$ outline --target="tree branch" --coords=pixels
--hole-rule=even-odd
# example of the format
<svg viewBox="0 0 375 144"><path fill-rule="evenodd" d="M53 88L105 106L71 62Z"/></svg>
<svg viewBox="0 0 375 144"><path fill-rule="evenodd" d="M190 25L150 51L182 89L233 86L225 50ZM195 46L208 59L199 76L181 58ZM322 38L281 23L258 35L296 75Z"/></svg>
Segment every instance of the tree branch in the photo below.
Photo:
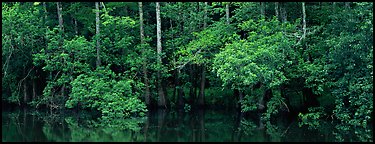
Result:
<svg viewBox="0 0 375 144"><path fill-rule="evenodd" d="M192 59L190 59L190 60L181 65L174 68L170 70L170 71L174 70L178 68L180 70L186 66L187 63L188 65L189 61L190 63ZM195 58L196 56L196 55L200 53L202 49L199 49L194 55Z"/></svg>
<svg viewBox="0 0 375 144"><path fill-rule="evenodd" d="M3 78L6 78L7 72L7 70L9 66L9 62L14 49L14 45L13 47L11 39L7 39L10 40L10 44L12 48L12 50L11 50L9 55L7 59L4 64L3 68L2 68L4 72L4 74Z"/></svg>
<svg viewBox="0 0 375 144"><path fill-rule="evenodd" d="M285 106L287 109L289 113L290 111L288 107L285 102L284 102L281 100L280 100Z"/></svg>
<svg viewBox="0 0 375 144"><path fill-rule="evenodd" d="M28 73L24 78L19 81L18 86L18 92L19 94L21 84L22 82L23 81L28 77L30 73L34 68L36 66L33 66L29 71Z"/></svg>

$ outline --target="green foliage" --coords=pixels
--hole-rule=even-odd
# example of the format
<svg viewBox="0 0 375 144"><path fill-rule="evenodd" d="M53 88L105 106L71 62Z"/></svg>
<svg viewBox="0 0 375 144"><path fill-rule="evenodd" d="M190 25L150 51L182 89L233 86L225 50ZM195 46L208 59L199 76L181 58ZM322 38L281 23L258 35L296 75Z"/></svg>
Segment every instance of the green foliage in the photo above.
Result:
<svg viewBox="0 0 375 144"><path fill-rule="evenodd" d="M65 120L69 128L72 132L72 137L69 141L76 141L76 142L88 140L93 141L103 141L104 138L106 142L107 141L128 141L129 138L124 131L128 132L139 133L141 128L140 129L140 125L144 123L144 119L134 119L136 118L128 119L118 119L120 118L108 120L110 119L103 119L101 118L93 120L86 120L80 123L75 119L71 117L66 117ZM102 137L104 135L107 137Z"/></svg>
<svg viewBox="0 0 375 144"><path fill-rule="evenodd" d="M101 15L102 19L102 23L100 38L97 36L93 39L95 40L99 38L101 42L101 56L103 63L107 63L119 65L131 64L131 66L136 66L141 63L137 59L133 59L133 61L129 61L128 59L132 58L139 55L129 49L135 47L133 43L134 39L133 35L127 32L135 28L136 21L129 17L122 17L107 15L109 14L105 13Z"/></svg>
<svg viewBox="0 0 375 144"><path fill-rule="evenodd" d="M314 60L311 64L307 62L305 66L306 71L306 85L313 88L313 91L317 94L321 94L324 92L330 91L335 101L335 107L333 111L335 117L343 123L355 126L360 126L364 128L368 127L368 122L372 120L373 102L373 88L372 84L373 74L372 70L373 48L372 28L368 26L372 24L372 3L354 3L350 9L343 6L337 6L334 13L328 17L329 24L322 23L325 27L320 34L316 34L307 40L308 44L313 43L311 49L308 49L306 53L310 53ZM342 20L341 17L347 17L349 20Z"/></svg>
<svg viewBox="0 0 375 144"><path fill-rule="evenodd" d="M72 92L70 95L70 99L66 102L65 106L68 108L72 108L78 106L78 105L84 108L89 108L99 110L104 118L111 117L128 117L133 114L143 116L147 110L145 105L142 101L138 99L138 93L133 91L132 88L133 80L125 79L121 79L121 75L117 75L113 72L107 68L100 68L96 71L85 74L79 75L72 83Z"/></svg>
<svg viewBox="0 0 375 144"><path fill-rule="evenodd" d="M41 21L38 17L41 15L38 8L32 5L17 3L2 3L2 85L3 91L7 92L6 97L2 97L3 100L13 103L17 103L20 104L21 88L21 84L25 83L25 79L30 77L26 74L33 68L31 57L32 53L39 51L43 44L42 38L43 40L42 34L44 33L44 29L40 28Z"/></svg>
<svg viewBox="0 0 375 144"><path fill-rule="evenodd" d="M240 101L241 107L241 112L247 112L257 110L258 106L257 101L259 98L253 95L246 95L242 101Z"/></svg>
<svg viewBox="0 0 375 144"><path fill-rule="evenodd" d="M61 50L58 45L58 39L60 39L58 32L59 31L56 27L53 31L49 31L48 36L50 40L47 48L43 48L39 53L33 55L33 63L38 66L42 66L43 70L55 73L55 75L50 75L50 79L48 79L47 85L43 91L43 96L36 104L37 107L40 104L46 104L51 101L54 101L54 96L58 92L58 87L65 86L69 88L72 81L76 76L80 74L91 70L90 60L94 58L94 53L93 44L89 42L83 37L76 37L71 40L65 40ZM65 99L64 96L58 96L61 98L58 103L56 100L58 105L65 103Z"/></svg>
<svg viewBox="0 0 375 144"><path fill-rule="evenodd" d="M243 2L233 2L234 7L235 6L236 6L240 7L236 9L235 8L233 18L236 22L241 23L243 21L251 19L255 19L259 17L259 13L256 13L256 11L259 11L258 6L260 4L255 3Z"/></svg>
<svg viewBox="0 0 375 144"><path fill-rule="evenodd" d="M234 35L233 42L225 46L220 53L216 54L214 60L213 69L222 80L224 85L228 85L234 88L240 88L253 85L259 82L266 84L268 88L270 88L278 86L287 80L282 70L282 69L288 65L286 58L286 53L283 51L291 47L291 40L283 36L282 29L287 30L287 28L292 26L286 25L288 27L281 27L281 24L277 20L273 19L272 21L261 20L257 22L251 20L243 22L243 24L239 25L242 29L249 31L247 39L238 39L239 36ZM271 30L271 28L275 28L279 27L279 30Z"/></svg>
<svg viewBox="0 0 375 144"><path fill-rule="evenodd" d="M234 102L233 101L233 90L226 88L214 87L210 87L205 89L205 103L208 105L218 105L228 107L232 107Z"/></svg>
<svg viewBox="0 0 375 144"><path fill-rule="evenodd" d="M306 125L310 128L308 129L314 128L318 128L322 125L320 123L323 117L324 119L327 114L324 112L324 108L322 107L311 107L307 109L309 112L305 114L299 113L298 116L301 121L299 123L299 127L301 127L302 125Z"/></svg>
<svg viewBox="0 0 375 144"><path fill-rule="evenodd" d="M243 118L242 120L241 118L240 124L240 128L239 126L238 131L242 131L245 133L243 134L249 135L253 135L255 130L256 130L257 126L256 125L253 121L249 120L247 120Z"/></svg>
<svg viewBox="0 0 375 144"><path fill-rule="evenodd" d="M266 16L260 15L260 4L252 2L235 2L189 3L173 2L161 3L162 43L162 51L160 55L156 54L155 15L155 3L143 3L144 33L144 43L140 43L140 27L137 2L110 2L100 3L100 32L96 35L95 14L96 10L94 3L85 2L69 3L62 3L63 32L59 28L59 22L57 18L56 3L32 2L21 3L17 2L2 2L2 101L19 104L30 104L36 107L43 105L51 108L76 107L101 111L104 120L116 117L128 117L132 115L143 115L146 109L141 99L145 87L143 83L146 73L152 101L157 99L156 95L157 71L161 72L163 86L182 88L186 97L195 102L196 94L190 96L188 91L198 89L204 66L206 79L205 104L232 107L240 103L242 112L254 111L265 104L267 108L262 117L268 122L281 111L289 107L298 112L299 109L291 106L301 102L301 108L309 108L302 104L309 104L311 99L318 99L318 108L311 108L308 113L300 114L301 124L313 127L321 127L322 109L331 114L331 118L340 123L336 128L345 131L352 128L359 129L357 141L372 141L371 128L373 109L373 3L363 2L305 3L306 18L303 18L301 3L279 3L278 16L274 16L276 3L265 3ZM244 96L243 101L233 102L239 96L233 96L233 90L240 91ZM230 24L226 23L226 5L230 6ZM337 138L343 140L352 133L336 133ZM101 59L101 65L105 67L96 66L95 61L99 55ZM308 95L302 90L312 90L313 96ZM157 64L157 57L162 57L162 64ZM172 97L170 104L174 107L176 99ZM279 21L285 15L289 22ZM270 132L280 131L270 126ZM49 133L53 129L45 128L45 132ZM100 52L96 52L97 46L98 41ZM37 86L28 86L36 82ZM275 139L282 137L275 134Z"/></svg>
<svg viewBox="0 0 375 144"><path fill-rule="evenodd" d="M274 115L278 113L280 109L282 109L285 105L285 98L284 98L279 95L275 95L277 96L273 96L267 103L267 109L265 113L263 114L262 119L266 121L269 121L271 119L271 115Z"/></svg>
<svg viewBox="0 0 375 144"><path fill-rule="evenodd" d="M63 49L59 49L57 41L59 37L58 34L58 29L54 29L54 31L49 33L50 38L50 42L47 48L43 48L39 53L35 54L33 58L35 65L44 65L43 70L48 71L58 71L67 72L71 71L77 74L90 70L90 65L88 64L91 58L94 58L94 49L92 49L93 45L84 38L82 37L76 37L71 40L65 40L64 42ZM55 53L48 53L53 52Z"/></svg>
<svg viewBox="0 0 375 144"><path fill-rule="evenodd" d="M335 137L338 142L351 141L356 142L354 141L367 142L372 142L373 140L373 129L368 127L364 128L360 126L357 126L350 124L341 123L336 125L334 130L333 133Z"/></svg>
<svg viewBox="0 0 375 144"><path fill-rule="evenodd" d="M269 136L270 134L271 140L272 141L280 141L281 137L283 137L283 132L281 128L280 127L273 124L272 125L270 121L267 121L265 125L266 129L266 132Z"/></svg>
<svg viewBox="0 0 375 144"><path fill-rule="evenodd" d="M185 112L189 112L191 110L191 106L189 104L185 104L184 108Z"/></svg>
<svg viewBox="0 0 375 144"><path fill-rule="evenodd" d="M179 63L190 62L194 64L209 64L209 66L212 62L212 56L219 51L217 49L226 43L231 35L231 30L234 28L226 26L225 22L219 21L221 22L216 22L209 27L197 33L194 32L192 33L195 38L195 39L191 41L186 45L181 48L177 52L178 55L180 55Z"/></svg>
<svg viewBox="0 0 375 144"><path fill-rule="evenodd" d="M238 25L240 29L247 32L248 36L244 39L240 39L240 36L234 34L231 43L226 45L219 53L215 55L213 65L213 70L223 82L223 86L229 86L233 89L244 89L247 87L251 87L258 83L264 84L263 91L266 89L278 88L281 84L286 83L287 79L286 75L284 73L284 69L288 68L291 64L291 59L287 59L292 51L293 39L286 36L287 33L291 33L295 31L294 25L287 23L280 23L277 19L267 20L261 19L257 21L251 19ZM264 92L259 94L247 95L241 103L241 110L245 112L257 109L259 99L263 99ZM267 104L267 111L265 114L265 119L269 120L272 114L276 114L279 108L283 107L282 101L286 101L280 96L274 95Z"/></svg>

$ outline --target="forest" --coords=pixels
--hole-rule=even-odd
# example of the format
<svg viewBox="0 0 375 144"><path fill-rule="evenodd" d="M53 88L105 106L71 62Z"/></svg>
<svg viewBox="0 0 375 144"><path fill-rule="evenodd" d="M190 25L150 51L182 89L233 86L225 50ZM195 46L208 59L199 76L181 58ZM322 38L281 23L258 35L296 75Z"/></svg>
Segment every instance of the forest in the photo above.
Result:
<svg viewBox="0 0 375 144"><path fill-rule="evenodd" d="M341 132L334 134L337 141L373 141L373 2L367 2L2 2L2 107L19 107L54 112L79 111L83 110L95 113L104 120L119 119L127 119L146 116L150 111L162 109L188 111L203 109L235 109L243 118L257 112L263 125L274 125L279 116L287 114L297 118L300 125L315 129L324 128L326 123L336 122L334 128ZM354 140L348 140L349 135Z"/></svg>

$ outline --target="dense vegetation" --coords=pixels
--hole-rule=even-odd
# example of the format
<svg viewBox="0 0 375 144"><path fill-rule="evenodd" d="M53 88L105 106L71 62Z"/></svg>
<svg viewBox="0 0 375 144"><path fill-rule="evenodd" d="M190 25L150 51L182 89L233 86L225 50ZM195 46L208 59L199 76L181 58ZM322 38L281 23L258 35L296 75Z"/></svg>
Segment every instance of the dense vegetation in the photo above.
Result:
<svg viewBox="0 0 375 144"><path fill-rule="evenodd" d="M321 121L328 118L339 123L336 128L345 131L352 129L359 130L363 133L357 138L361 141L372 141L373 87L373 2L290 2L286 3L272 2L165 2L158 3L123 2L2 2L2 103L7 103L52 110L59 109L85 109L100 112L103 118L142 116L151 108L163 109L168 108L184 109L208 107L237 108L244 113L261 112L264 123L271 124L278 114L285 112L295 113L301 119L301 125L316 127L322 126ZM345 138L337 136L341 141Z"/></svg>

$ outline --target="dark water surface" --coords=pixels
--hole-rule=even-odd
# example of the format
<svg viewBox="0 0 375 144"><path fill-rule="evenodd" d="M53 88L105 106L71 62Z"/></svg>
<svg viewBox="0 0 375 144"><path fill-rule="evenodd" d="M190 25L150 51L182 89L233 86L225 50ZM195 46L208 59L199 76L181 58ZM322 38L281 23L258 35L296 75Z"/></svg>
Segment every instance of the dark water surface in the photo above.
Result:
<svg viewBox="0 0 375 144"><path fill-rule="evenodd" d="M82 112L66 114L60 114L30 110L2 110L2 142L15 141L21 142L28 141L54 141L62 141L66 142L77 141L101 141L108 142L112 141L129 142L164 142L168 141L179 142L235 142L239 141L250 142L313 142L328 142L335 141L335 137L329 128L317 130L310 130L306 127L299 127L296 119L279 118L271 125L260 123L259 115L242 116L235 112L213 110L195 111L188 112L182 111L170 111L166 110L150 111L145 118L119 119L108 119L94 118L89 114Z"/></svg>

